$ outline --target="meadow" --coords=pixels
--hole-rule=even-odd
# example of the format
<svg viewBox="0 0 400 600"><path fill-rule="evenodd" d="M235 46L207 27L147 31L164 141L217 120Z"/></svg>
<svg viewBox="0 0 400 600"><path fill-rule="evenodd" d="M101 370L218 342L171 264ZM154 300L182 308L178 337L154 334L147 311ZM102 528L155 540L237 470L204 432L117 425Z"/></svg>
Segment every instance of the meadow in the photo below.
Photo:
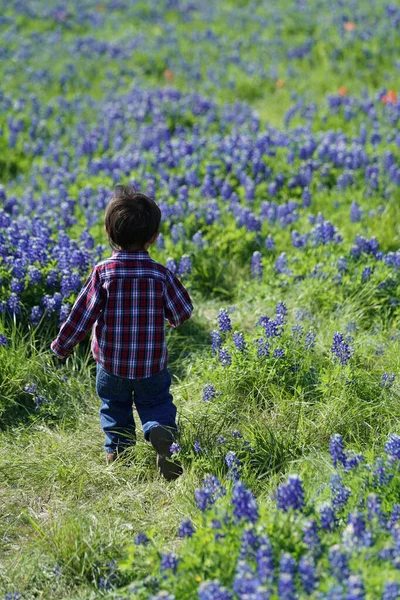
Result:
<svg viewBox="0 0 400 600"><path fill-rule="evenodd" d="M188 0L106 1L0 0L0 596L7 600L91 600L95 599L144 600L394 600L400 597L400 192L400 64L399 49L400 8L394 3L371 0L283 0L279 3L241 0ZM195 308L192 318L178 330L168 330L169 361L180 432L174 450L184 468L184 476L170 483L157 474L154 451L139 433L136 446L113 465L106 467L89 338L60 365L49 347L93 265L111 254L103 224L104 210L117 183L130 183L156 200L162 211L161 234L150 255L176 273L191 293Z"/></svg>

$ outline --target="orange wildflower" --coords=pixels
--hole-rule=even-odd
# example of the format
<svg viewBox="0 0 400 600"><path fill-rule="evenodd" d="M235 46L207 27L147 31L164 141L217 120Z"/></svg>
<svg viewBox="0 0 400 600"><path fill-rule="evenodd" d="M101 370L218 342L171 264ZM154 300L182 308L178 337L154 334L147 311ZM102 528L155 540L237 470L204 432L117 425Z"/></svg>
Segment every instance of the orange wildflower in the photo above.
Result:
<svg viewBox="0 0 400 600"><path fill-rule="evenodd" d="M97 4L96 7L97 11L104 11L104 4Z"/></svg>
<svg viewBox="0 0 400 600"><path fill-rule="evenodd" d="M382 97L381 101L384 103L388 103L393 104L397 102L397 95L395 91L393 90L389 90L389 92Z"/></svg>
<svg viewBox="0 0 400 600"><path fill-rule="evenodd" d="M350 32L355 30L356 26L354 22L348 21L349 22L345 22L344 27L345 31Z"/></svg>
<svg viewBox="0 0 400 600"><path fill-rule="evenodd" d="M345 86L341 86L338 90L338 94L341 96L343 96L347 95L348 91L346 87Z"/></svg>
<svg viewBox="0 0 400 600"><path fill-rule="evenodd" d="M174 79L174 75L172 71L171 70L167 68L164 72L164 76L166 80L168 83L172 83Z"/></svg>
<svg viewBox="0 0 400 600"><path fill-rule="evenodd" d="M280 78L276 81L276 86L279 90L281 88L285 85L285 83L284 79Z"/></svg>

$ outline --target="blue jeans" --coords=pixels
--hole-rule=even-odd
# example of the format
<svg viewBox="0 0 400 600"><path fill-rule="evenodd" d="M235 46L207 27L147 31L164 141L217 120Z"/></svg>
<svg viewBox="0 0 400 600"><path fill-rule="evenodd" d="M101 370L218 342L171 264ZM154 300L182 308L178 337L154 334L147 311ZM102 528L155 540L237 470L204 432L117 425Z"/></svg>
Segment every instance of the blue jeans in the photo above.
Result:
<svg viewBox="0 0 400 600"><path fill-rule="evenodd" d="M173 398L170 393L171 377L167 368L148 378L140 379L130 379L119 377L108 372L97 362L96 391L102 403L100 410L100 422L106 437L104 447L107 452L121 451L127 447L135 444L136 438L136 431L133 413L133 402L137 410L141 421L145 439L149 439L150 429L157 425L164 425L177 431L176 420L176 407L173 403Z"/></svg>

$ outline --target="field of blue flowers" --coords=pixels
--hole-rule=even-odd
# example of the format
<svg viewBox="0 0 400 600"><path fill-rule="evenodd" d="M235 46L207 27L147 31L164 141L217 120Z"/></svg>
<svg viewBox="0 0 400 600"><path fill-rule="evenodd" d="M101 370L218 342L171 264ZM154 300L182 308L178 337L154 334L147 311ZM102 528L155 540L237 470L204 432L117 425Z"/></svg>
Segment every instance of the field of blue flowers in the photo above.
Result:
<svg viewBox="0 0 400 600"><path fill-rule="evenodd" d="M279 3L241 0L85 0L60 3L53 0L0 1L0 596L7 600L91 600L99 598L126 600L400 600L400 58L399 51L400 7L394 2L374 0L283 0ZM183 476L170 484L157 475L153 449L139 436L136 447L111 467L105 468L94 381L94 363L86 339L61 366L48 349L92 266L110 253L103 225L103 213L116 183L130 183L156 199L163 213L161 234L150 254L180 277L194 298L194 318L168 336L174 398L178 407L180 434L173 448L185 468Z"/></svg>

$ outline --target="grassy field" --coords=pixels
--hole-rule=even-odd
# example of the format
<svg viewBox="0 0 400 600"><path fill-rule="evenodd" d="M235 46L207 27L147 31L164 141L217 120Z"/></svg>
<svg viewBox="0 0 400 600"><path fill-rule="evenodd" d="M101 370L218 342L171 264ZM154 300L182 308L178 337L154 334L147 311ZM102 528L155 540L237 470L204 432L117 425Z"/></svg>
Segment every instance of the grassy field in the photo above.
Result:
<svg viewBox="0 0 400 600"><path fill-rule="evenodd" d="M0 553L0 593L6 600L124 598L256 600L306 598L387 600L400 597L398 564L399 432L400 173L398 7L377 2L220 2L152 1L6 3L0 1L1 60L0 113ZM170 484L157 475L154 449L139 436L137 446L113 466L106 468L94 381L95 367L87 338L61 366L48 349L93 264L110 254L101 219L115 183L131 182L156 199L163 213L160 238L150 255L176 272L191 292L195 308L191 321L167 335L174 396L178 408L183 476ZM210 475L218 478L204 511L199 504ZM351 492L350 501L337 502L337 473ZM335 510L334 525L325 528L322 513L327 504ZM303 492L284 488L293 473L301 477ZM261 575L268 541L273 549L269 574ZM231 330L222 332L220 312L231 320ZM182 533L182 522L189 518L195 533ZM144 531L151 542L139 543ZM345 564L335 557L339 547Z"/></svg>

